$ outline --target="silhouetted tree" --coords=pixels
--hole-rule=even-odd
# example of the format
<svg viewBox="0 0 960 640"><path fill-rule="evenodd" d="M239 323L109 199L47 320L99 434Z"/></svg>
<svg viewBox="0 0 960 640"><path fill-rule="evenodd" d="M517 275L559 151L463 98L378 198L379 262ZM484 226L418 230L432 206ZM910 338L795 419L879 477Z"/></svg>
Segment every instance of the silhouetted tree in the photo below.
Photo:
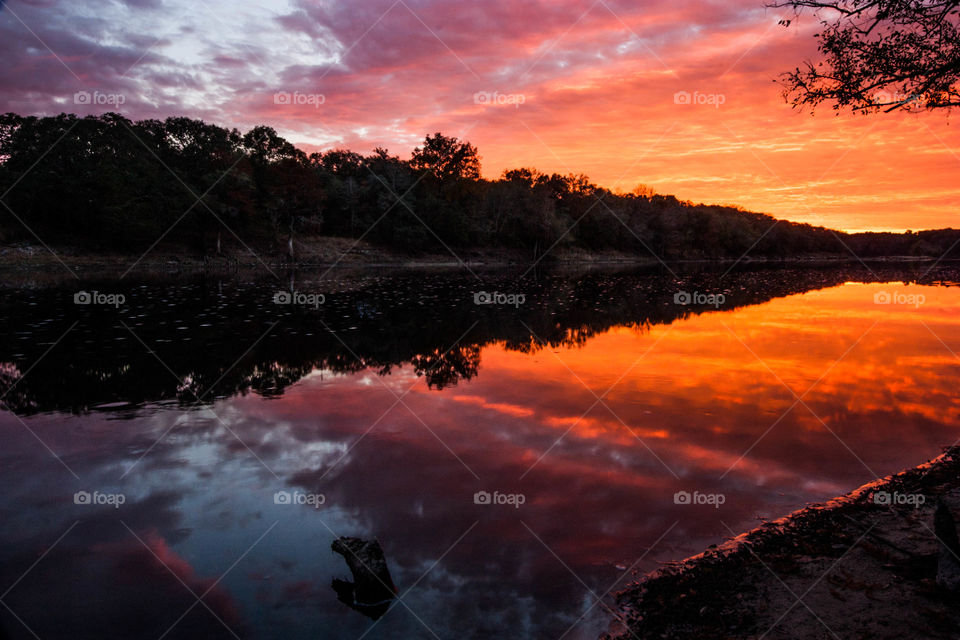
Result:
<svg viewBox="0 0 960 640"><path fill-rule="evenodd" d="M467 142L460 142L457 138L445 136L438 132L432 136L426 135L423 147L417 147L413 152L410 164L413 169L418 172L428 171L443 185L452 180L463 179L480 179L480 165L479 158L476 148Z"/></svg>
<svg viewBox="0 0 960 640"><path fill-rule="evenodd" d="M769 5L778 8L792 7L798 15L805 9L814 10L822 28L816 36L819 50L825 59L817 63L808 61L782 77L785 98L796 107L808 106L812 108L824 102L832 103L834 110L848 107L854 111L865 113L884 110L952 107L960 104L960 93L957 88L960 72L960 0L842 0L827 2L816 0L790 0ZM793 20L784 18L780 23L788 27Z"/></svg>
<svg viewBox="0 0 960 640"><path fill-rule="evenodd" d="M247 153L254 172L254 178L257 185L258 207L269 216L274 237L279 236L281 228L287 231L286 249L289 258L294 259L294 240L297 222L300 218L309 217L315 218L320 215L317 185L306 154L281 137L270 127L258 126L243 136L243 146Z"/></svg>

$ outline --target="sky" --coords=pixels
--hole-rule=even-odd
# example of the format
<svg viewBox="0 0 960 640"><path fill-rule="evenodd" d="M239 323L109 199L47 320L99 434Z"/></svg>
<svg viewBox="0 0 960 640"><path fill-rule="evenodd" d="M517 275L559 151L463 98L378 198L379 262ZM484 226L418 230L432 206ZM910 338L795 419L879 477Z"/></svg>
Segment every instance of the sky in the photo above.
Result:
<svg viewBox="0 0 960 640"><path fill-rule="evenodd" d="M852 231L960 227L960 135L950 115L942 111L869 115L836 114L829 106L800 112L786 104L775 81L779 74L816 56L814 15L804 14L787 29L777 24L786 10L766 8L763 0L479 0L276 0L255 2L171 0L0 0L0 111L35 115L121 113L134 119L184 115L243 130L266 123L306 151L345 147L366 154L379 145L404 158L427 134L438 131L470 141L479 148L484 177L496 178L506 169L524 166L551 173L582 173L608 189L628 191L642 184L685 201L737 205L783 218Z"/></svg>

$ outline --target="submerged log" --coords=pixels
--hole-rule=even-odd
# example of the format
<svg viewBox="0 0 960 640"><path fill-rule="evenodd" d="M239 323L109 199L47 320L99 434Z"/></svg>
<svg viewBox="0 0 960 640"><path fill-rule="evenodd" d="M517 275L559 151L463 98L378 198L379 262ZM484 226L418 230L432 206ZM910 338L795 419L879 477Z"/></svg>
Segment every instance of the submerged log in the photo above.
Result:
<svg viewBox="0 0 960 640"><path fill-rule="evenodd" d="M333 542L331 546L333 551L343 556L353 576L353 583L334 578L332 585L340 600L352 608L374 619L378 619L385 613L396 596L397 590L390 575L382 549L376 540L368 541L350 537L341 537Z"/></svg>

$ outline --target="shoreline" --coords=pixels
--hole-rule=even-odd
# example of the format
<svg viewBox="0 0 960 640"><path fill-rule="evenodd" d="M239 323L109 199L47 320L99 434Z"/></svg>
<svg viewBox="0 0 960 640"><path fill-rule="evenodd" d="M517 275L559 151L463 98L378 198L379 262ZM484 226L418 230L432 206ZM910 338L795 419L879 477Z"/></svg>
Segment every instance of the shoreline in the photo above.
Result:
<svg viewBox="0 0 960 640"><path fill-rule="evenodd" d="M661 638L955 638L960 619L957 594L936 587L938 539L934 534L934 512L941 500L956 518L960 513L960 446L954 445L928 462L869 483L845 495L808 506L707 548L704 552L648 573L616 595L615 622L601 640ZM907 503L896 504L897 496L914 496ZM892 505L884 496L894 496Z"/></svg>
<svg viewBox="0 0 960 640"><path fill-rule="evenodd" d="M660 260L656 257L609 252L592 253L578 250L558 250L539 259L532 259L517 252L480 249L463 249L457 257L452 254L407 255L351 240L330 238L309 245L295 261L265 251L256 255L249 252L234 252L219 256L201 256L180 250L158 250L144 254L101 253L73 248L48 248L41 245L0 245L0 269L45 270L66 268L70 270L122 269L154 271L207 270L260 268L279 269L299 269L353 267L374 268L488 268L529 267L533 265L590 266L725 265L775 265L858 264L862 263L891 264L929 263L936 259L928 256L891 256L860 258L854 256L802 255L779 258L751 257Z"/></svg>

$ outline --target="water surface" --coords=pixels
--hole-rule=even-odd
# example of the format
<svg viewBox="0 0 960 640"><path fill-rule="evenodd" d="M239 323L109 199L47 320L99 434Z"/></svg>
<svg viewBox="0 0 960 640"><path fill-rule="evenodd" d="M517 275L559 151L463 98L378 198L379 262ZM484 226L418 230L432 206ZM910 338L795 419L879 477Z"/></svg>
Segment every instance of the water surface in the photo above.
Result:
<svg viewBox="0 0 960 640"><path fill-rule="evenodd" d="M297 274L283 281L242 274L214 276L89 277L79 282L9 277L0 297L0 381L3 391L0 517L0 586L4 591L0 625L13 638L309 638L596 637L611 621L605 605L627 580L770 519L928 459L960 437L957 382L960 371L960 292L954 267L906 269L853 267L684 272L551 273L517 280L516 274L439 272ZM338 535L380 540L399 596L376 622L338 601L330 580L350 578L348 567L329 547ZM277 290L325 295L322 305L274 304ZM124 295L121 306L73 303L79 290ZM522 305L475 305L479 291L523 295ZM722 296L720 304L677 304L682 292ZM77 504L76 492L87 492L102 504Z"/></svg>

